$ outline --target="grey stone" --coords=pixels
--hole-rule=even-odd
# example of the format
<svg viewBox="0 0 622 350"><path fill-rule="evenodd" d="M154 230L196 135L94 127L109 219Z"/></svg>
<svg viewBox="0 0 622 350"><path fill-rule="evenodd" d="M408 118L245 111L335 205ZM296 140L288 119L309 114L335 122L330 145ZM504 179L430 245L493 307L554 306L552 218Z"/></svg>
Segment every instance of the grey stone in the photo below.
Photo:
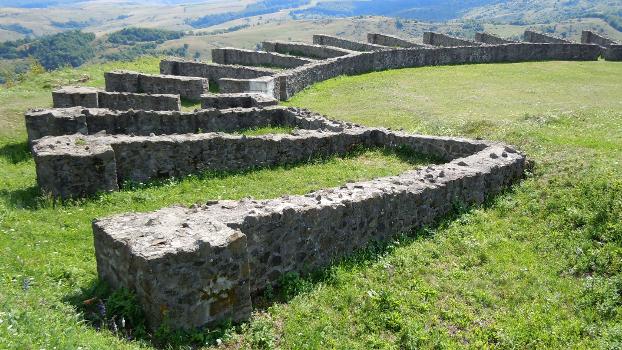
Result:
<svg viewBox="0 0 622 350"><path fill-rule="evenodd" d="M212 202L205 206L188 209L176 207L145 214L127 214L96 221L94 227L99 276L112 285L136 290L140 302L146 310L150 326L156 328L163 319L158 313L164 307L176 328L189 328L221 321L224 314L238 321L247 316L253 293L276 283L282 274L293 271L303 273L326 265L374 241L386 240L394 235L427 225L452 210L453 203L476 204L497 193L523 176L526 164L525 157L519 153L511 153L505 158L490 159L489 153L502 153L506 146L476 142L470 154L445 164L407 172L402 175L351 184L337 188L322 190L303 196L289 196L274 200L258 201L249 200ZM232 235L246 238L246 244L224 243L221 250L204 254L197 248L209 240L224 242ZM205 289L213 290L214 280L221 281L218 294L220 298L202 298L198 291ZM236 280L237 272L247 265L250 272ZM249 293L231 290L239 286L250 287ZM212 318L211 310L215 307L221 312ZM461 167L456 163L468 161L470 167ZM231 258L240 246L237 258ZM221 264L228 259L231 266Z"/></svg>
<svg viewBox="0 0 622 350"><path fill-rule="evenodd" d="M98 89L89 87L74 87L68 86L52 91L53 106L57 108L63 108L79 106L90 108L98 108Z"/></svg>
<svg viewBox="0 0 622 350"><path fill-rule="evenodd" d="M529 30L524 31L524 41L532 43L547 43L554 44L567 43L571 43L571 41L564 39L551 35L536 32Z"/></svg>
<svg viewBox="0 0 622 350"><path fill-rule="evenodd" d="M458 38L444 34L432 32L424 32L423 37L423 42L428 45L446 47L474 46L480 46L484 44L470 40Z"/></svg>
<svg viewBox="0 0 622 350"><path fill-rule="evenodd" d="M262 77L276 75L279 71L274 69L261 67L250 67L238 65L226 65L214 63L195 62L174 58L162 60L160 63L160 73L167 75L190 76L207 78L212 83L217 82L222 78L245 79L252 79Z"/></svg>
<svg viewBox="0 0 622 350"><path fill-rule="evenodd" d="M495 35L488 33L483 32L479 32L475 34L475 41L478 42L485 44L496 45L507 44L511 43L515 43L517 42L511 40L505 39Z"/></svg>
<svg viewBox="0 0 622 350"><path fill-rule="evenodd" d="M94 135L103 132L109 135L137 135L146 136L152 134L163 135L205 132L231 132L241 129L279 125L291 126L302 129L325 129L333 131L341 131L344 127L343 123L334 122L315 114L293 108L274 106L268 107L261 108L216 110L212 109L190 112L148 111L113 111L106 109L95 109L77 108L42 110L32 110L25 114L26 126L30 142L45 136L58 136L74 134Z"/></svg>
<svg viewBox="0 0 622 350"><path fill-rule="evenodd" d="M275 52L283 54L306 57L314 59L324 59L342 56L353 53L353 51L335 47L320 45L297 42L266 41L265 41L261 44L264 50L270 52Z"/></svg>
<svg viewBox="0 0 622 350"><path fill-rule="evenodd" d="M313 60L306 58L270 52L260 51L256 51L232 48L218 48L212 50L212 59L215 63L231 65L232 64L237 64L247 66L259 66L285 68L293 68L314 62Z"/></svg>
<svg viewBox="0 0 622 350"><path fill-rule="evenodd" d="M372 44L349 40L327 35L313 35L313 42L314 44L331 46L345 49L353 51L367 52L370 51L377 51L389 49L388 47L380 45Z"/></svg>
<svg viewBox="0 0 622 350"><path fill-rule="evenodd" d="M280 84L279 80L271 76L269 76L251 79L243 79L223 78L219 80L219 91L222 93L260 93L278 99L280 96Z"/></svg>
<svg viewBox="0 0 622 350"><path fill-rule="evenodd" d="M180 111L181 109L180 95L166 94L144 94L120 92L114 92L98 91L98 107L114 110L131 110L129 109L140 110L167 111Z"/></svg>
<svg viewBox="0 0 622 350"><path fill-rule="evenodd" d="M223 109L240 107L244 108L261 107L277 105L278 104L278 100L270 96L259 93L234 93L230 94L208 94L202 95L201 100L202 108L205 109L210 108Z"/></svg>
<svg viewBox="0 0 622 350"><path fill-rule="evenodd" d="M622 61L622 44L615 41L600 34L590 31L584 30L582 33L582 43L589 44L594 44L598 45L602 47L602 55L606 60L611 61Z"/></svg>
<svg viewBox="0 0 622 350"><path fill-rule="evenodd" d="M368 33L367 36L368 43L378 45L389 47L409 48L426 47L429 45L413 42L409 40L403 39L398 37L385 34L375 33Z"/></svg>
<svg viewBox="0 0 622 350"><path fill-rule="evenodd" d="M199 101L202 94L209 92L209 85L208 80L204 78L167 75L155 75L139 73L127 71L115 71L105 73L105 77L106 91L113 92L147 93L152 94L173 94L189 100Z"/></svg>

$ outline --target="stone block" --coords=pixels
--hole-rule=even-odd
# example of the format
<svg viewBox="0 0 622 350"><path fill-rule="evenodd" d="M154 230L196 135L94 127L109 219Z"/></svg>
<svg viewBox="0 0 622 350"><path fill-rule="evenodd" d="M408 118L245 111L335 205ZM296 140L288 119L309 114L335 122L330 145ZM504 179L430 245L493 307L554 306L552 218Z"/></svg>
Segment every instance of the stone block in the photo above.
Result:
<svg viewBox="0 0 622 350"><path fill-rule="evenodd" d="M192 328L228 321L238 322L249 318L252 310L250 293L247 237L197 210L175 207L161 210L150 215L132 214L94 221L93 228L98 273L101 278L114 288L124 287L134 291L145 312L149 325L155 329L164 322L174 328Z"/></svg>
<svg viewBox="0 0 622 350"><path fill-rule="evenodd" d="M313 35L313 43L319 45L323 45L341 48L353 51L365 52L385 50L390 48L385 46L355 41L349 40L327 35Z"/></svg>
<svg viewBox="0 0 622 350"><path fill-rule="evenodd" d="M307 58L281 54L272 52L246 50L233 48L218 48L212 50L212 60L216 63L230 65L257 66L264 67L289 68L293 68L314 62L314 60Z"/></svg>
<svg viewBox="0 0 622 350"><path fill-rule="evenodd" d="M52 91L53 105L56 108L63 108L79 106L89 108L98 108L98 89L87 87L63 87L63 88Z"/></svg>
<svg viewBox="0 0 622 350"><path fill-rule="evenodd" d="M64 199L88 196L98 193L118 190L115 155L113 150L107 142L99 142L95 140L86 141L87 136L78 134L69 136L51 137L46 137L33 142L33 154L35 154L35 160L37 179L40 189L47 194Z"/></svg>
<svg viewBox="0 0 622 350"><path fill-rule="evenodd" d="M263 49L268 52L276 52L278 53L305 57L315 59L322 59L338 57L354 53L353 51L335 47L297 42L266 41L265 40L262 44Z"/></svg>
<svg viewBox="0 0 622 350"><path fill-rule="evenodd" d="M420 43L416 43L412 41L389 35L377 33L368 33L367 36L368 43L378 45L389 47L412 48L426 47L428 46Z"/></svg>
<svg viewBox="0 0 622 350"><path fill-rule="evenodd" d="M149 94L167 94L178 95L182 98L195 101L199 101L201 95L209 91L209 85L208 80L204 78L167 75L154 75L125 71L115 71L105 73L106 91L113 92L148 93Z"/></svg>
<svg viewBox="0 0 622 350"><path fill-rule="evenodd" d="M494 45L499 45L513 43L517 43L514 41L505 39L495 35L489 33L479 32L475 34L475 41L478 42L485 44Z"/></svg>
<svg viewBox="0 0 622 350"><path fill-rule="evenodd" d="M201 99L202 109L213 108L219 109L236 108L244 108L261 107L277 105L279 101L270 96L259 93L233 93L229 94L208 94L202 95Z"/></svg>
<svg viewBox="0 0 622 350"><path fill-rule="evenodd" d="M458 38L444 34L431 32L424 32L423 38L423 42L428 45L446 47L474 46L480 46L484 44L475 41Z"/></svg>
<svg viewBox="0 0 622 350"><path fill-rule="evenodd" d="M567 43L571 43L571 41L554 36L536 32L527 29L524 33L524 41L532 43L545 43L554 44Z"/></svg>

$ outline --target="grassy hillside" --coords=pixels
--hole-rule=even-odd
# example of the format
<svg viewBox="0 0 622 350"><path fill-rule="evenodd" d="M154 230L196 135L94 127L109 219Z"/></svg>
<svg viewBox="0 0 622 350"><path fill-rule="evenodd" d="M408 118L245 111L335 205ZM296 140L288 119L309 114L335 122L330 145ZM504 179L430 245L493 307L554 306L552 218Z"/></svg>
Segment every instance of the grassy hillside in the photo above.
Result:
<svg viewBox="0 0 622 350"><path fill-rule="evenodd" d="M96 308L83 302L110 295L97 282L90 224L92 218L130 210L146 211L177 203L189 204L210 199L266 198L338 185L346 181L394 174L423 163L376 150L296 166L234 174L209 174L121 191L63 206L38 197L33 162L27 151L20 113L28 106L49 105L49 86L74 82L88 75L87 85L102 86L101 72L114 66L93 66L32 76L24 83L0 92L0 268L0 344L9 348L144 348L168 342L174 345L221 344L221 348L398 349L463 347L534 348L614 348L622 342L622 176L619 171L622 145L622 63L601 62L557 62L437 67L397 70L329 80L304 91L286 104L311 108L334 118L431 134L483 137L515 144L535 162L535 170L524 182L480 207L462 210L440 224L365 251L310 278L287 275L284 289L272 291L258 308L251 322L238 328L184 335L162 330L151 339L125 340L127 329L116 335L108 330L97 331L93 325L101 325ZM156 72L157 60L147 59L118 67ZM127 311L132 309L131 298L107 304Z"/></svg>

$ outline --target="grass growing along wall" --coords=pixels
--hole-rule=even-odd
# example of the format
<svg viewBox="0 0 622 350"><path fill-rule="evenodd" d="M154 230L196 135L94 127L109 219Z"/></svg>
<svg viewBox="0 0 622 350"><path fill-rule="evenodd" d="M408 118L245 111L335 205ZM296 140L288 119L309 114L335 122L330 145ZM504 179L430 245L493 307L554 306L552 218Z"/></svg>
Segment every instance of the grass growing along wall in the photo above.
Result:
<svg viewBox="0 0 622 350"><path fill-rule="evenodd" d="M487 138L511 143L527 153L537 165L526 181L480 207L462 210L438 225L331 266L318 278L287 275L284 290L269 291L277 303L258 309L250 323L220 332L198 332L188 335L163 330L156 336L173 345L217 344L220 338L224 348L309 348L386 349L441 348L612 348L621 342L622 293L622 176L620 172L622 141L622 63L600 62L555 62L418 68L374 73L325 81L299 94L287 104L309 108L334 118L425 133ZM125 340L106 329L98 331L84 323L86 308L80 296L93 296L97 287L90 224L92 218L128 210L147 211L176 203L188 204L212 199L269 198L284 194L296 194L353 180L397 173L413 167L398 156L374 151L349 158L333 158L318 163L222 176L194 177L114 193L66 206L53 207L46 199L36 200L33 162L28 153L20 114L4 113L0 122L16 126L0 133L0 278L0 343L10 348L148 348L154 345L146 340ZM0 94L0 109L17 111L39 100L23 101L20 96L50 97L38 84L58 77L47 73L31 83ZM65 78L75 80L82 74L79 69ZM117 307L129 299L120 297Z"/></svg>

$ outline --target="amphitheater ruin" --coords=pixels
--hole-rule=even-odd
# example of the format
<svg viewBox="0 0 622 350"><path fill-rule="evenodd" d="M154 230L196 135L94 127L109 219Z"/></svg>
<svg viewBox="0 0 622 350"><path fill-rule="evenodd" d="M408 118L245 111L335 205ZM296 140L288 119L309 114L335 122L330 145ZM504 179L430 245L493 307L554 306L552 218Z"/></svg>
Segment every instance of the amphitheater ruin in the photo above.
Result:
<svg viewBox="0 0 622 350"><path fill-rule="evenodd" d="M272 200L213 201L191 207L168 207L155 212L123 214L93 221L93 232L99 278L113 287L133 290L145 312L150 327L156 328L165 320L178 329L208 326L227 320L237 322L250 318L254 295L277 282L287 272L303 273L328 265L332 261L376 241L430 224L451 211L454 203L477 204L521 179L527 167L526 157L511 146L487 141L417 135L335 121L305 110L276 105L315 83L342 75L352 75L381 70L438 65L559 60L622 60L622 45L593 32L583 32L582 43L575 43L528 30L522 43L479 32L474 41L428 32L420 43L372 32L365 43L324 35L314 35L313 43L264 41L262 52L222 47L213 51L213 64L166 58L160 64L161 76L122 71L105 73L106 90L69 86L53 92L54 108L27 111L25 119L40 189L62 199L77 198L120 189L127 182L141 182L208 171L238 171L306 161L313 157L345 154L357 147L405 147L441 162L398 175L316 191L303 196L287 196ZM291 133L245 136L235 131L266 126L286 126L294 129ZM181 111L181 99L201 102L201 108L190 112Z"/></svg>

